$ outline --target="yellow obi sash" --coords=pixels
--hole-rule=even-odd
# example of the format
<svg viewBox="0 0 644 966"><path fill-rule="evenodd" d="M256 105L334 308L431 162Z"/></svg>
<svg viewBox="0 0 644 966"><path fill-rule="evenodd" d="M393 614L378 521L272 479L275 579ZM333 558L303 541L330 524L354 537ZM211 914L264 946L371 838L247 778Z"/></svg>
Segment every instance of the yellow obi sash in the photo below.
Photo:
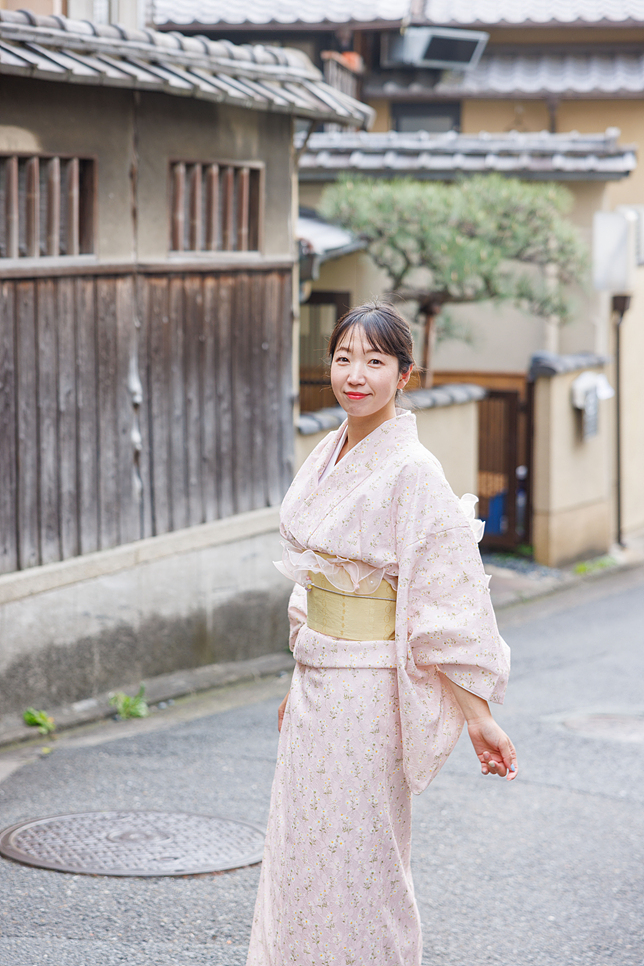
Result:
<svg viewBox="0 0 644 966"><path fill-rule="evenodd" d="M396 592L384 577L376 590L368 594L340 591L321 573L309 571L307 611L307 626L311 629L330 637L353 641L393 640L395 636Z"/></svg>

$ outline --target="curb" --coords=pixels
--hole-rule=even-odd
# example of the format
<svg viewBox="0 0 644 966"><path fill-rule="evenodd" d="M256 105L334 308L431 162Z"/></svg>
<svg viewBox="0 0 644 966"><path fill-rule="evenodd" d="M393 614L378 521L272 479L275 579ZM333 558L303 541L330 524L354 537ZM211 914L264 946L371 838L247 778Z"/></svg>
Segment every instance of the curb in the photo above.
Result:
<svg viewBox="0 0 644 966"><path fill-rule="evenodd" d="M556 584L547 586L540 585L540 581L536 580L528 592L524 590L515 592L511 598L494 600L495 595L492 591L492 599L495 612L503 611L521 604L526 603L549 597L573 588L622 573L630 572L644 567L644 559L637 558L629 561L618 562L611 566L604 567L585 573L575 573L572 568L562 570L562 576Z"/></svg>
<svg viewBox="0 0 644 966"><path fill-rule="evenodd" d="M278 652L247 660L208 665L143 679L146 700L150 705L207 690L251 681L293 670L294 664L291 652ZM57 732L111 717L115 714L115 709L108 701L118 688L98 695L98 696L48 710L49 714L55 719ZM37 729L24 724L19 713L3 715L0 721L0 747L33 740L38 737ZM137 686L129 685L126 690L136 690ZM42 736L42 741L47 741L49 736Z"/></svg>

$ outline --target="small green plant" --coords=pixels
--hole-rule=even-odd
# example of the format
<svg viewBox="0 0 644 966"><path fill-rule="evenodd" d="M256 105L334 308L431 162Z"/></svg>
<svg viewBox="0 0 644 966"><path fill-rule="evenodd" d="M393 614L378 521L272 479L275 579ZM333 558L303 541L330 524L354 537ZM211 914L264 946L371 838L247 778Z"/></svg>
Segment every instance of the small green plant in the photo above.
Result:
<svg viewBox="0 0 644 966"><path fill-rule="evenodd" d="M121 691L117 692L110 698L109 703L116 708L117 713L119 717L124 719L133 718L142 718L148 716L150 712L146 701L144 697L145 689L142 684L139 690L135 696L130 696Z"/></svg>
<svg viewBox="0 0 644 966"><path fill-rule="evenodd" d="M515 552L519 556L525 558L532 559L534 555L534 547L530 544L519 544L516 548Z"/></svg>
<svg viewBox="0 0 644 966"><path fill-rule="evenodd" d="M45 735L52 733L56 727L54 719L43 710L39 710L29 707L23 714L23 719L27 725L37 727L40 734Z"/></svg>
<svg viewBox="0 0 644 966"><path fill-rule="evenodd" d="M613 557L607 555L587 561L583 561L577 564L574 568L574 572L579 575L583 575L592 574L614 566L618 563Z"/></svg>

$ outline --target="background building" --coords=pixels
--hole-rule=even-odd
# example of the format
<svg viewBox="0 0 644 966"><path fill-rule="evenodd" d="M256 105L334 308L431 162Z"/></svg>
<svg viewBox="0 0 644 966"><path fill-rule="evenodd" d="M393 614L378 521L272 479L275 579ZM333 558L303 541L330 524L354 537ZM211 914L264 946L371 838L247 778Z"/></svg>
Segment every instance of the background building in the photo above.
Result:
<svg viewBox="0 0 644 966"><path fill-rule="evenodd" d="M524 177L544 177L565 182L576 196L572 218L590 244L594 212L644 205L644 173L633 161L644 138L644 1L622 3L571 0L518 3L514 0L402 0L396 3L302 5L286 0L268 15L252 0L224 4L221 0L156 0L152 13L159 28L255 41L273 37L304 50L335 84L358 93L376 112L372 133L354 143L355 157L349 162L350 141L329 141L316 133L301 161L301 201L314 208L322 179L350 169L375 176L452 177L478 168L467 165L470 151L457 148L469 142L473 154L490 157L487 169ZM594 292L589 284L577 297L575 320L567 327L547 326L507 309L480 306L454 310L454 316L471 330L472 342L446 341L436 354L437 381L474 380L499 390L525 384L532 353L543 350L566 354L590 352L613 359L615 354L615 323L609 292ZM622 529L631 532L644 526L644 399L639 375L644 359L643 284L640 271L636 272L634 297L622 328L622 462L620 475L610 468L613 508L616 504L617 475L621 477ZM365 255L356 254L338 262L327 262L312 291L349 292L352 300L382 291L384 281L375 279ZM619 171L602 175L600 157L611 138L631 157ZM576 136L608 132L586 156L585 169L572 158ZM430 136L415 152L438 155L437 165L405 166L418 131ZM539 144L545 145L545 170L538 172ZM604 407L611 427L616 420L610 401ZM513 149L513 141L526 152L525 164ZM481 132L504 135L506 139L487 139ZM616 533L615 509L610 531ZM615 452L612 438L606 453ZM380 151L382 163L372 162Z"/></svg>

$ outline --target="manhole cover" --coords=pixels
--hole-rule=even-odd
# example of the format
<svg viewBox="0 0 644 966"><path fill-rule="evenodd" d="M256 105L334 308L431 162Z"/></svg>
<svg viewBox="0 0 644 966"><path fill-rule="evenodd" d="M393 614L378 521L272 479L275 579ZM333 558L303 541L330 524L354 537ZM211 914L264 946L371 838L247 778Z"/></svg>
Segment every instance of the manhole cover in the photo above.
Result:
<svg viewBox="0 0 644 966"><path fill-rule="evenodd" d="M19 823L0 832L0 855L28 865L73 873L121 876L165 876L195 874L233 869L259 862L262 857L264 833L248 823L201 815L147 811L106 811L73 814Z"/></svg>
<svg viewBox="0 0 644 966"><path fill-rule="evenodd" d="M590 737L636 743L644 742L644 716L612 714L605 713L582 715L566 719L564 723L567 728Z"/></svg>

